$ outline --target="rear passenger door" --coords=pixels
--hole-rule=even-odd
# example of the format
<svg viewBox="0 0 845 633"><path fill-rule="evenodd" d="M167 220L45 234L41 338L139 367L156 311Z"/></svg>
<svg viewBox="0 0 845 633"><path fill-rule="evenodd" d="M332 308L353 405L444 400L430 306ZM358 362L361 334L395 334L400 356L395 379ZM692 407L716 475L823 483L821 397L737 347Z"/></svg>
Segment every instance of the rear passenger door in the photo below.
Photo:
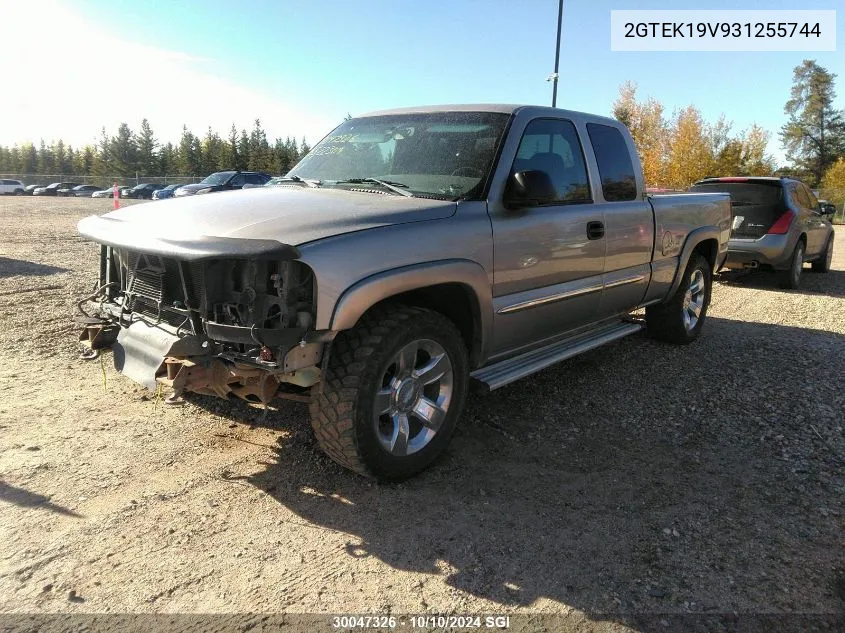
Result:
<svg viewBox="0 0 845 633"><path fill-rule="evenodd" d="M603 279L603 290L599 312L601 319L625 313L638 306L643 300L650 280L654 230L653 212L650 204L640 193L637 176L640 171L631 158L635 150L627 144L625 137L617 127L598 123L586 123L590 146L597 165L600 181L595 189L596 205L604 216L606 251Z"/></svg>

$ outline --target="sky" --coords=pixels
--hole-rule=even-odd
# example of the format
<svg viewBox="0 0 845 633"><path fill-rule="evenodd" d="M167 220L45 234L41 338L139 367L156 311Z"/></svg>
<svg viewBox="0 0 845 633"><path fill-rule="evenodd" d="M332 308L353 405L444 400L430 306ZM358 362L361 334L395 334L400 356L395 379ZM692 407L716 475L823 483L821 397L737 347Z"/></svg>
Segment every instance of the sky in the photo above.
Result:
<svg viewBox="0 0 845 633"><path fill-rule="evenodd" d="M209 127L226 137L231 125L249 129L258 117L270 138L294 136L314 144L349 114L410 105L499 102L551 105L552 83L545 81L554 68L558 0L299 0L30 0L3 3L3 34L0 38L0 144L62 140L77 147L98 140L102 126L112 135L123 121L136 131L145 116L160 141L178 141L183 125L202 137ZM777 132L787 119L782 109L789 96L793 68L807 57L839 75L837 107L845 109L845 56L840 52L612 52L610 45L611 9L837 9L842 0L697 0L564 0L557 106L609 116L621 83L635 81L640 98L654 97L663 103L667 113L693 103L709 122L724 114L736 134L756 122L772 133L768 150L780 163L784 159ZM837 19L837 41L845 47L845 13Z"/></svg>

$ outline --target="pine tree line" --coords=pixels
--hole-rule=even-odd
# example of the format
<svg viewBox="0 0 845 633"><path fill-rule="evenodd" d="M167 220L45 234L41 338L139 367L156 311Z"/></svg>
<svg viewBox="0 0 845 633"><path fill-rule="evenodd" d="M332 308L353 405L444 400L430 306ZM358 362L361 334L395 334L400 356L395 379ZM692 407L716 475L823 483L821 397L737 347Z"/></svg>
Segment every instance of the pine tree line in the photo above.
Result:
<svg viewBox="0 0 845 633"><path fill-rule="evenodd" d="M100 140L95 144L76 149L60 140L47 145L42 139L38 145L27 143L10 147L0 145L0 174L87 176L92 179L129 178L171 175L176 176L203 177L216 171L232 169L264 171L273 174L284 175L310 149L304 138L299 144L294 137L277 138L270 144L259 119L255 120L253 127L249 132L244 128L240 131L232 124L228 137L222 138L210 128L202 138L196 135L184 126L178 143L159 143L147 119L143 119L137 133L125 123L121 123L115 135L109 135L102 127Z"/></svg>

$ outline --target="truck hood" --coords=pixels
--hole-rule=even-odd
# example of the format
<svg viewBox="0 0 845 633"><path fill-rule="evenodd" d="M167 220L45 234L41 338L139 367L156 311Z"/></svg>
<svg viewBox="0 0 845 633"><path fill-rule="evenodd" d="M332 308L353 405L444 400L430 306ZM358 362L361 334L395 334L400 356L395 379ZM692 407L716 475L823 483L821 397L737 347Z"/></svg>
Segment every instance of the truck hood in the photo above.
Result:
<svg viewBox="0 0 845 633"><path fill-rule="evenodd" d="M405 223L446 218L456 213L456 202L332 189L296 187L266 187L168 199L153 203L134 205L99 216L92 216L81 220L78 226L80 233L98 242L120 247L201 258L224 255L238 240L251 241L263 252L271 245L295 247L316 240L355 231ZM249 256L248 250L233 248L243 256Z"/></svg>

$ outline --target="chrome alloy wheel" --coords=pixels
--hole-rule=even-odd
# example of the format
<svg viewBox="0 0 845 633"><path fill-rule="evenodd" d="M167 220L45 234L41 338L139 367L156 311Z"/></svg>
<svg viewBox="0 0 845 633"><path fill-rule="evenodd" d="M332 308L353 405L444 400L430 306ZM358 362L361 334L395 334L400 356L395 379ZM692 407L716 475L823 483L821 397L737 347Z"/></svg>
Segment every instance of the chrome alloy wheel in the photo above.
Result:
<svg viewBox="0 0 845 633"><path fill-rule="evenodd" d="M446 416L453 394L454 376L452 364L444 348L435 341L424 339L410 342L400 349L389 362L381 380L381 387L375 396L374 423L377 437L384 449L393 455L399 457L413 454L427 446L436 435Z"/></svg>
<svg viewBox="0 0 845 633"><path fill-rule="evenodd" d="M683 305L683 320L686 331L690 332L695 328L699 321L704 306L705 294L705 281L704 274L700 269L696 268L691 274L689 287L685 293Z"/></svg>

